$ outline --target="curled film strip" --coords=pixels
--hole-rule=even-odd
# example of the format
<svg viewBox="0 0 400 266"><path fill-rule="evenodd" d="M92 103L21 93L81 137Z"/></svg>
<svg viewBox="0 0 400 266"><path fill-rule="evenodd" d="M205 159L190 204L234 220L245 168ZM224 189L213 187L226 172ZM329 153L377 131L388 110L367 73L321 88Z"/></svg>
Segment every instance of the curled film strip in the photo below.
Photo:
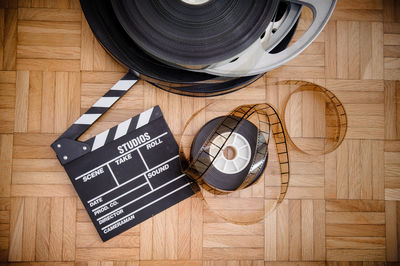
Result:
<svg viewBox="0 0 400 266"><path fill-rule="evenodd" d="M288 96L284 102L282 108L282 118L284 126L288 136L288 141L292 147L303 153L314 155L321 155L329 153L335 150L342 143L347 131L347 117L345 109L340 100L329 90L319 85L305 81L292 80L279 82L277 84L297 86ZM310 133L304 133L306 126L303 126L303 132L295 132L290 125L290 119L296 119L298 124L304 123L302 117L294 115L292 111L294 106L297 109L293 111L298 114L302 113L300 108L311 108L305 103L309 103L314 106L314 111L320 116L315 119L311 120L314 129L308 130ZM310 118L305 118L309 120Z"/></svg>
<svg viewBox="0 0 400 266"><path fill-rule="evenodd" d="M334 94L321 86L306 81L284 81L277 84L300 86L286 97L286 100L283 105L283 112L290 105L290 101L296 93L304 92L311 93L311 97L323 98L323 115L326 121L326 135L308 138L317 141L325 140L323 152L320 153L302 149L287 131L285 116L280 117L275 107L267 103L240 106L236 108L227 115L214 118L200 128L190 128L190 124L195 120L197 115L205 110L208 105L193 115L186 125L181 139L180 154L183 169L186 174L197 183L204 201L209 209L225 220L233 223L242 224L256 223L263 220L265 216L279 206L284 199L288 190L290 173L290 165L288 152L290 147L305 153L314 154L326 154L336 149L344 139L347 128L347 117L344 107ZM279 164L279 174L263 174L270 156L270 167ZM243 153L239 149L245 149L243 137L251 147L251 152ZM230 159L226 151L233 147L234 152ZM274 146L269 146L271 134L275 142ZM238 157L242 157L242 163L247 165L241 168L240 160L234 161ZM266 193L267 187L272 184L273 188ZM198 132L193 138L194 132Z"/></svg>
<svg viewBox="0 0 400 266"><path fill-rule="evenodd" d="M287 191L289 179L289 159L286 138L282 123L275 108L269 104L244 105L237 107L227 115L215 118L200 129L194 139L190 151L185 151L185 144L181 143L180 154L184 172L198 184L207 207L229 222L244 224L255 223L264 219L266 214L281 203ZM265 176L263 172L267 164L268 156L268 148L271 134L274 138L280 170L279 183L281 188L275 199L275 203L267 209L264 204L264 192ZM187 141L190 130L188 126L201 110L188 121L181 139ZM226 150L230 148L234 148L235 157L231 159L224 159ZM228 210L224 207L227 197L236 202ZM240 158L246 148L246 142L251 144L251 152L247 152L247 156ZM193 148L200 137L201 148ZM256 187L260 189L255 193L250 192ZM213 122L212 127L208 126L210 122ZM240 169L241 163L246 165ZM249 202L252 209L248 210ZM226 167L229 163L232 167ZM204 128L209 129L204 132Z"/></svg>

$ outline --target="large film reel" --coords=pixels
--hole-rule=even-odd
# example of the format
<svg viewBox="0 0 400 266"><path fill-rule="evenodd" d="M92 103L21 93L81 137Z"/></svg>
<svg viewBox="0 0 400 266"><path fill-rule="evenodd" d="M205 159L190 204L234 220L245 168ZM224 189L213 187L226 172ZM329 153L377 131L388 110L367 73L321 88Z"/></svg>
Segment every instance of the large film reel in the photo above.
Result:
<svg viewBox="0 0 400 266"><path fill-rule="evenodd" d="M296 4L309 7L313 13L313 22L305 33L294 43L279 53L272 53L265 47L261 41L256 42L251 46L242 54L235 57L236 61L225 61L202 70L203 72L215 75L235 77L240 76L248 76L267 72L280 66L291 60L295 57L311 44L311 43L320 33L328 21L336 5L336 0L291 0L288 2L293 3L293 10L300 8Z"/></svg>
<svg viewBox="0 0 400 266"><path fill-rule="evenodd" d="M272 19L277 9L279 0L249 0L245 1L235 0L208 0L197 3L199 1L163 0L134 1L128 0L112 0L113 7L121 24L132 39L143 49L153 56L165 62L190 68L200 68L229 58L243 51L258 39Z"/></svg>
<svg viewBox="0 0 400 266"><path fill-rule="evenodd" d="M216 76L203 73L195 72L171 66L155 58L147 53L134 42L124 30L112 8L111 0L98 1L92 0L81 0L82 9L91 28L96 37L105 49L115 60L129 69L141 78L167 91L188 96L205 97L213 96L232 92L245 86L257 79L261 75L235 78ZM283 50L294 34L294 30L284 34L284 38L279 44L279 50ZM286 13L287 6L281 3L278 8L279 13Z"/></svg>

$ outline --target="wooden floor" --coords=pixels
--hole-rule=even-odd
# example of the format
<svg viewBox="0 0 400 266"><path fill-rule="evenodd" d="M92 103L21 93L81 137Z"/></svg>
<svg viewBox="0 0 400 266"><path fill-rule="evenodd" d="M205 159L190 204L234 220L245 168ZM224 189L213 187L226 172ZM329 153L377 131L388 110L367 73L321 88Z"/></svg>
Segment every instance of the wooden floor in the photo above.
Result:
<svg viewBox="0 0 400 266"><path fill-rule="evenodd" d="M69 180L49 146L61 133L119 79L126 71L109 57L94 38L81 12L78 0L0 0L0 250L0 262L41 262L40 265L73 265L227 265L384 265L383 261L396 262L400 259L400 0L340 0L329 24L312 45L294 60L282 67L269 73L248 88L222 97L196 99L169 94L141 81L87 133L86 137L96 134L156 104L160 105L173 132L177 137L181 134L186 121L192 114L212 101L216 101L219 107L206 109L202 118L204 122L217 113L228 111L236 105L259 102L268 102L280 108L290 89L276 85L276 81L288 79L308 80L322 85L334 92L343 103L348 115L349 125L346 139L338 150L325 156L304 156L295 152L291 153L291 184L285 200L264 222L246 226L227 223L207 209L200 197L194 196L105 243L101 241ZM277 173L269 168L265 172L266 178ZM299 32L305 29L305 23L299 23Z"/></svg>

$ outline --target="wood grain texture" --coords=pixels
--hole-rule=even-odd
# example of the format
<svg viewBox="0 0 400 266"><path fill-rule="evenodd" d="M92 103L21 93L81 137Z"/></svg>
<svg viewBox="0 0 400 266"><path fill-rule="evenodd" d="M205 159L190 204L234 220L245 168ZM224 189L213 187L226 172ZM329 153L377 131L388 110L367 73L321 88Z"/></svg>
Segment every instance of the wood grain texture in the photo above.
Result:
<svg viewBox="0 0 400 266"><path fill-rule="evenodd" d="M270 72L246 88L231 94L210 98L190 98L167 93L141 80L103 117L80 138L87 139L155 105L160 105L169 126L178 140L188 119L196 112L208 105L192 122L199 127L213 117L224 114L240 104L267 102L273 104L282 113L283 103L296 86L276 83L288 79L311 81L324 86L336 94L343 104L348 118L347 136L341 146L334 152L319 156L308 155L290 148L291 177L286 198L278 208L273 210L260 222L248 225L231 224L211 211L199 195L193 196L105 243L99 237L65 172L49 145L117 81L128 71L110 57L93 35L77 0L0 0L0 263L14 262L27 263L18 265L139 265L254 266L307 265L357 266L382 265L386 262L396 264L400 259L400 104L400 0L339 0L331 19L323 31L303 53L283 66ZM270 199L280 191L277 157L271 144L268 166L264 174L266 181L225 200L208 198L227 212L238 206L249 209L260 206L269 207L274 202ZM324 118L323 107L314 99L303 97L294 98L295 104L287 110L286 125L293 138L320 136L326 132L313 120ZM311 21L311 10L305 10L293 40L298 40ZM316 147L320 144L303 141L309 147ZM258 200L250 201L243 198L253 195Z"/></svg>

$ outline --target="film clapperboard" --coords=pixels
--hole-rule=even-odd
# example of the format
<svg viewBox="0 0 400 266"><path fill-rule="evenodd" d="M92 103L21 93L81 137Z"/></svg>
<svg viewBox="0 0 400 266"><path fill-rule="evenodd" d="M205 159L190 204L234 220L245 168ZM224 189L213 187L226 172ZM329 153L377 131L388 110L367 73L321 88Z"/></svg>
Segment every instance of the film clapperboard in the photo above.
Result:
<svg viewBox="0 0 400 266"><path fill-rule="evenodd" d="M104 242L113 237L187 198L194 194L193 185L185 175L181 172L179 160L179 149L158 105L105 131L86 141L82 142L76 139L81 135L122 96L137 82L138 78L134 73L130 72L119 81L51 145L68 175L100 236Z"/></svg>

